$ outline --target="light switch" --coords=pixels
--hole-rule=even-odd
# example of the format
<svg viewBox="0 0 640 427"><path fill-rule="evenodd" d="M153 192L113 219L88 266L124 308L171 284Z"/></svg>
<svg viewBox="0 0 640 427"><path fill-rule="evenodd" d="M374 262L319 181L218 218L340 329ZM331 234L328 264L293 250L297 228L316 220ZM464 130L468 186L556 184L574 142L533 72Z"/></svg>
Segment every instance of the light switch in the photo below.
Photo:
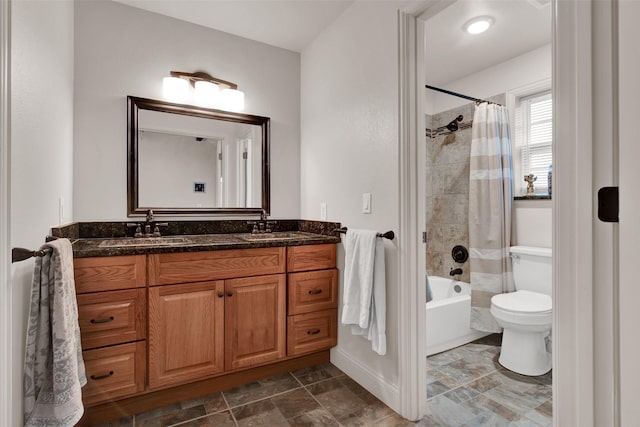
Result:
<svg viewBox="0 0 640 427"><path fill-rule="evenodd" d="M362 200L362 213L369 214L371 213L371 201L372 197L371 193L363 193Z"/></svg>
<svg viewBox="0 0 640 427"><path fill-rule="evenodd" d="M63 224L65 220L64 205L64 201L62 196L59 196L58 200L59 216L59 224Z"/></svg>
<svg viewBox="0 0 640 427"><path fill-rule="evenodd" d="M326 202L321 202L320 205L320 220L325 221L327 218L327 206Z"/></svg>

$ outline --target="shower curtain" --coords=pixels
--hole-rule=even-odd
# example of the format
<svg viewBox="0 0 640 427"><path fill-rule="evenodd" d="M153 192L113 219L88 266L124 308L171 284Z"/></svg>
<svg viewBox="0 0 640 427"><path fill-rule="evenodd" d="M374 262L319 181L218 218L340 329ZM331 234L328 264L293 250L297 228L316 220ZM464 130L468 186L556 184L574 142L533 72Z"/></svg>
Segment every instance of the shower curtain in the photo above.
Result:
<svg viewBox="0 0 640 427"><path fill-rule="evenodd" d="M484 102L476 106L473 120L470 163L469 214L470 274L472 289L471 328L487 332L500 332L501 330L490 313L491 297L497 294L514 290L509 253L511 233L511 220L513 193L512 184L512 166L508 119L506 107Z"/></svg>

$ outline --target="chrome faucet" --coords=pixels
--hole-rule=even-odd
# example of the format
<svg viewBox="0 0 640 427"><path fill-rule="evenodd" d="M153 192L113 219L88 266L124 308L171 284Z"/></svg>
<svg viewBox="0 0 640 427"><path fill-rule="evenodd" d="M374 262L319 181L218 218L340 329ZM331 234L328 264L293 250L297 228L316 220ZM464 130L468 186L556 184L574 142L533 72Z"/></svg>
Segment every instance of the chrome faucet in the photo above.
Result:
<svg viewBox="0 0 640 427"><path fill-rule="evenodd" d="M262 209L260 213L260 219L257 221L247 221L247 224L253 226L251 233L253 234L266 233L271 233L272 231L271 226L277 223L276 221L267 221L268 215L265 209Z"/></svg>
<svg viewBox="0 0 640 427"><path fill-rule="evenodd" d="M161 237L161 235L159 227L164 226L168 226L168 223L164 222L165 223L154 222L154 215L153 210L149 209L146 215L146 221L144 224L144 233L142 230L142 224L138 223L127 223L127 227L131 228L135 228L134 238L149 237Z"/></svg>

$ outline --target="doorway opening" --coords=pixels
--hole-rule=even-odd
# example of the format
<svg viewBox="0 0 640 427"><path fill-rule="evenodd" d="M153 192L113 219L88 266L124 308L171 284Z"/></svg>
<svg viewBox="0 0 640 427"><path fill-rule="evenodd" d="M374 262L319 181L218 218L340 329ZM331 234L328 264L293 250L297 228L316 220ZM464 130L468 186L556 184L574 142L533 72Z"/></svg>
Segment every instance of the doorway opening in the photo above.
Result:
<svg viewBox="0 0 640 427"><path fill-rule="evenodd" d="M471 99L480 98L505 107L509 124L509 143L512 163L507 172L512 178L512 194L508 194L507 243L502 245L508 256L510 246L552 248L552 103L550 94L552 86L551 3L485 1L480 2L454 2L424 21L424 84L430 86L417 95L423 96L425 131L423 156L418 161L423 179L422 206L426 231L425 266L427 281L426 325L427 361L427 394L428 416L441 424L450 425L486 419L514 422L518 420L545 425L552 424L551 371L531 376L506 369L500 362L502 337L500 325L489 325L495 320L490 311L491 295L519 289L513 282L498 292L481 281L488 275L476 266L484 262L470 218L477 214L470 206L470 174L479 174L471 164L471 147L474 136L474 114L478 103ZM465 30L465 24L479 17L488 17L491 24L483 34L471 34ZM535 399L518 401L503 397L512 394L514 387L527 389ZM454 247L469 248L472 257L463 261L454 259ZM548 318L551 330L551 258L548 262ZM542 342L551 357L550 336L545 336ZM498 273L511 275L510 257L508 269Z"/></svg>

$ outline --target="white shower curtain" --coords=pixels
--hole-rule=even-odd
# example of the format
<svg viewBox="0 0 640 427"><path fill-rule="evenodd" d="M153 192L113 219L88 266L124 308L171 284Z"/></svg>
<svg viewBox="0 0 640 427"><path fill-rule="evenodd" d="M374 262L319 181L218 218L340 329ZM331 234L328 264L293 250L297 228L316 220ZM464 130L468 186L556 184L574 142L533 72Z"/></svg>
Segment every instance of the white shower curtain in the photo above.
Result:
<svg viewBox="0 0 640 427"><path fill-rule="evenodd" d="M509 253L511 234L511 220L513 193L511 152L507 109L501 106L484 102L476 106L473 120L470 165L469 214L470 275L472 290L471 327L477 330L488 332L500 332L501 330L490 313L491 297L497 294L514 290Z"/></svg>

